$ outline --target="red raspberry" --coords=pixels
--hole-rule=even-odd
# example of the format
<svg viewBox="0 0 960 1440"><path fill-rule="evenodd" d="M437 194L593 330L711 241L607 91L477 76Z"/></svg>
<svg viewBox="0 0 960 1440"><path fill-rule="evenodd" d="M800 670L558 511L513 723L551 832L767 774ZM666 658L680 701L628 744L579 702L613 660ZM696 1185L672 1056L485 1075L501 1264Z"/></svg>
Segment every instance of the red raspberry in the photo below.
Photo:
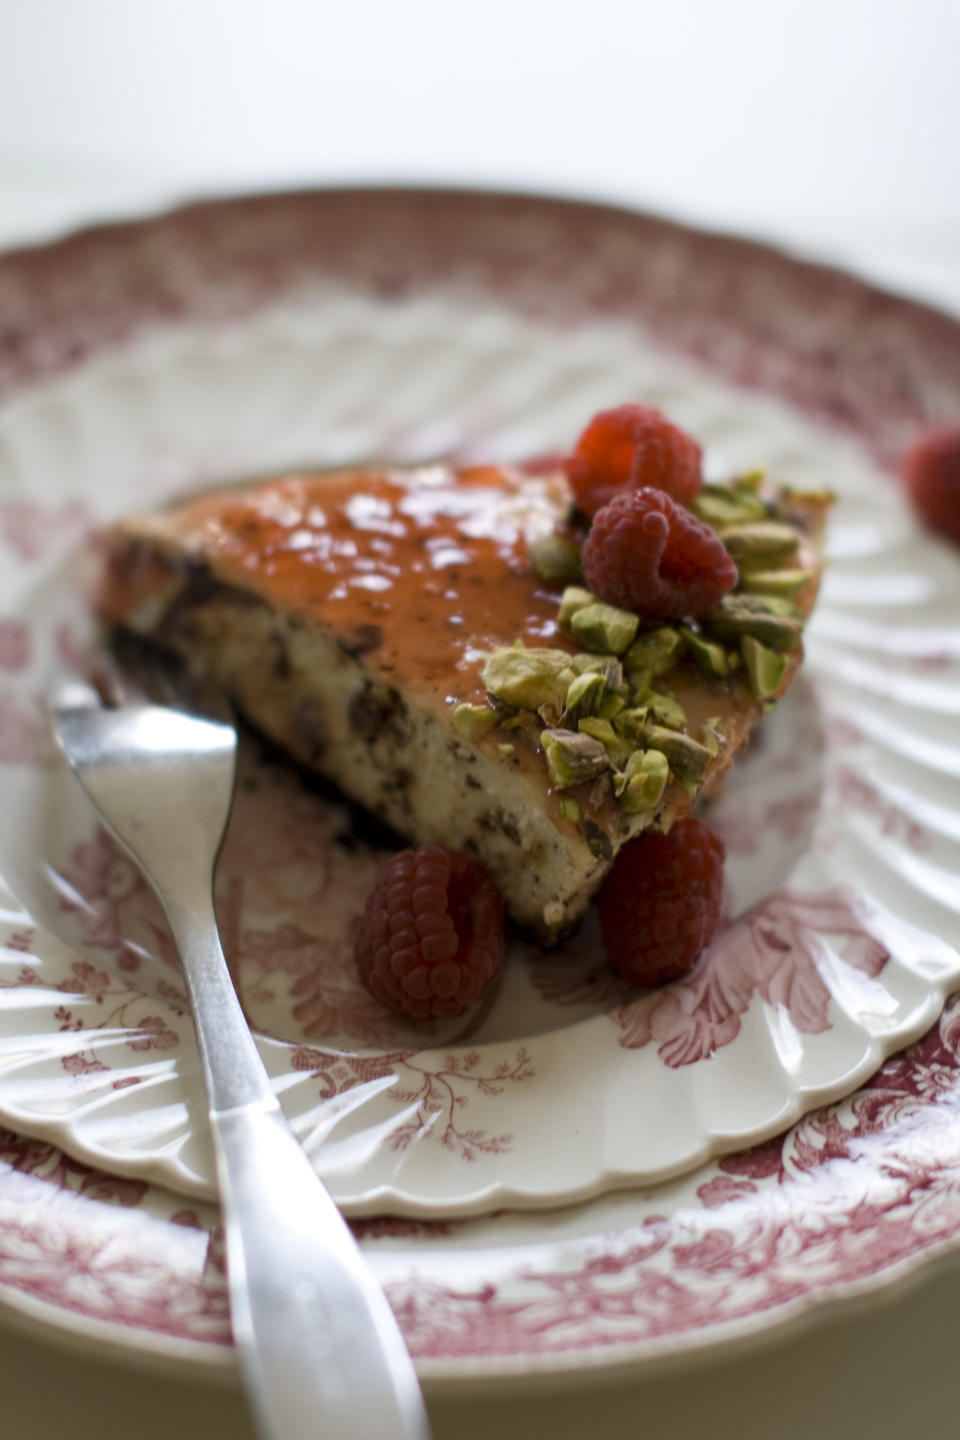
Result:
<svg viewBox="0 0 960 1440"><path fill-rule="evenodd" d="M640 985L652 986L686 975L714 935L720 918L723 889L724 844L718 835L700 819L690 818L677 822L668 833L649 832L624 846L603 885L598 900L599 919L609 962L612 967Z"/></svg>
<svg viewBox="0 0 960 1440"><path fill-rule="evenodd" d="M702 488L701 449L694 439L674 425L657 409L642 405L628 404L596 414L581 435L564 468L578 508L592 515L622 490L648 487L664 491L680 504L689 504Z"/></svg>
<svg viewBox="0 0 960 1440"><path fill-rule="evenodd" d="M715 532L661 491L646 488L618 495L596 515L582 550L584 575L589 588L600 599L633 612L649 623L702 614L716 604L738 581L736 565Z"/></svg>
<svg viewBox="0 0 960 1440"><path fill-rule="evenodd" d="M370 894L355 941L354 952L360 978L377 1000L396 1012L416 1020L460 1014L474 1002L499 969L503 948L504 904L483 866L442 845L428 845L398 853L387 865Z"/></svg>
<svg viewBox="0 0 960 1440"><path fill-rule="evenodd" d="M906 488L915 509L926 525L960 545L960 423L930 433L913 446L903 459L902 472Z"/></svg>

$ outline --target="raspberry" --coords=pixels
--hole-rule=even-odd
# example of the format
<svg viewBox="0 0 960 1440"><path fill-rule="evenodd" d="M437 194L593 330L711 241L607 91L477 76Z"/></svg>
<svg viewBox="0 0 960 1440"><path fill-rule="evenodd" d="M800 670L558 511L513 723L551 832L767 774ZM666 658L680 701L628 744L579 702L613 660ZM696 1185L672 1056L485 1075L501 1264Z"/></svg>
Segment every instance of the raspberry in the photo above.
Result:
<svg viewBox="0 0 960 1440"><path fill-rule="evenodd" d="M583 571L590 590L602 600L631 611L650 623L703 613L717 603L736 583L739 572L721 541L711 529L661 491L645 488L618 495L597 513L582 550Z"/></svg>
<svg viewBox="0 0 960 1440"><path fill-rule="evenodd" d="M724 846L718 835L700 819L690 818L677 822L668 833L649 832L624 846L600 891L597 909L610 966L640 985L653 986L687 974L716 931L722 905Z"/></svg>
<svg viewBox="0 0 960 1440"><path fill-rule="evenodd" d="M355 941L354 952L360 978L377 1000L396 1012L417 1020L460 1014L474 1002L499 969L503 948L504 904L483 866L442 845L428 845L398 853L387 865L370 894Z"/></svg>
<svg viewBox="0 0 960 1440"><path fill-rule="evenodd" d="M701 449L695 440L670 422L660 411L648 406L629 404L596 414L578 439L572 455L566 463L566 474L578 507L587 514L594 514L615 495L624 490L648 487L664 491L680 504L689 504L702 488Z"/></svg>
<svg viewBox="0 0 960 1440"><path fill-rule="evenodd" d="M928 434L912 447L904 458L902 469L903 479L914 508L927 526L960 545L960 423Z"/></svg>

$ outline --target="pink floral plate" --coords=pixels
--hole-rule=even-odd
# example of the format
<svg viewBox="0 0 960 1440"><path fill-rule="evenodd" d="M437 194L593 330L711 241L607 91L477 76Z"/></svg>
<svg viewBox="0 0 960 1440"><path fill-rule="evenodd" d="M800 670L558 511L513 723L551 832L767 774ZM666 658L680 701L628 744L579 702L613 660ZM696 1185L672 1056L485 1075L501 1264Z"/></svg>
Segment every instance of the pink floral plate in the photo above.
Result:
<svg viewBox="0 0 960 1440"><path fill-rule="evenodd" d="M354 190L211 204L0 259L0 867L0 1120L0 1299L20 1315L146 1355L205 1365L229 1363L228 1331L202 1098L174 955L146 886L106 842L48 746L41 699L54 665L83 648L91 550L80 543L96 523L191 487L302 462L526 455L564 445L593 408L631 396L657 402L700 436L716 473L762 462L784 480L838 490L827 581L810 637L806 672L713 808L729 852L729 920L691 981L639 998L607 979L590 926L558 956L517 948L498 994L467 1026L425 1035L393 1023L352 982L349 929L383 852L361 821L324 787L308 788L251 739L217 885L218 912L239 988L284 1105L337 1197L354 1216L426 1377L438 1381L629 1364L752 1333L823 1299L879 1284L955 1241L959 1024L946 999L960 981L960 761L956 556L913 525L887 472L904 443L928 425L960 411L960 327L937 314L765 249L601 207L492 195Z"/></svg>

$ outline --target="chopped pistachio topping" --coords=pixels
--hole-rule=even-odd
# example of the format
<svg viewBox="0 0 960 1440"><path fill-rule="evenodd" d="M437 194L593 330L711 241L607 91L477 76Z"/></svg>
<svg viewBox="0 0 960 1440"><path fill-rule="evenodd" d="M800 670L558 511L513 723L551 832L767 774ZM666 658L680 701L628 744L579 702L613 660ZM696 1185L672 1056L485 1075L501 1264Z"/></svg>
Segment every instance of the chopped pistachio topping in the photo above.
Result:
<svg viewBox="0 0 960 1440"><path fill-rule="evenodd" d="M645 739L648 748L659 750L665 755L671 769L680 780L691 780L697 783L703 780L711 757L708 748L688 736L660 726L646 726Z"/></svg>
<svg viewBox="0 0 960 1440"><path fill-rule="evenodd" d="M537 712L521 710L500 720L500 728L506 730L525 731L538 734L541 727Z"/></svg>
<svg viewBox="0 0 960 1440"><path fill-rule="evenodd" d="M728 527L743 525L766 518L767 511L763 501L748 492L738 493L724 487L704 487L703 491L691 502L690 508L702 521L721 532Z"/></svg>
<svg viewBox="0 0 960 1440"><path fill-rule="evenodd" d="M784 677L789 662L786 656L769 648L750 636L744 636L740 642L741 653L749 676L752 691L758 699L768 700L777 692Z"/></svg>
<svg viewBox="0 0 960 1440"><path fill-rule="evenodd" d="M453 729L466 740L474 742L478 741L492 728L496 725L499 717L489 706L463 703L456 706L453 716Z"/></svg>
<svg viewBox="0 0 960 1440"><path fill-rule="evenodd" d="M719 728L720 724L720 716L715 716L707 719L701 727L701 741L715 758L718 754L723 736Z"/></svg>
<svg viewBox="0 0 960 1440"><path fill-rule="evenodd" d="M564 788L593 779L609 767L609 759L604 745L597 739L585 733L558 729L549 729L542 732L541 742L546 758L550 777L555 787Z"/></svg>
<svg viewBox="0 0 960 1440"><path fill-rule="evenodd" d="M497 745L499 753L505 757L508 757L515 753L515 747L512 743L504 742Z"/></svg>
<svg viewBox="0 0 960 1440"><path fill-rule="evenodd" d="M787 651L796 648L802 637L802 626L800 620L788 614L773 612L790 604L772 596L772 603L768 603L764 597L753 595L727 595L700 619L701 626L710 634L726 640L737 640L743 636L750 636L776 650Z"/></svg>
<svg viewBox="0 0 960 1440"><path fill-rule="evenodd" d="M720 677L726 676L730 668L730 656L723 646L718 643L709 641L690 629L685 629L684 636L687 649L701 671L711 676Z"/></svg>
<svg viewBox="0 0 960 1440"><path fill-rule="evenodd" d="M627 704L627 698L624 694L613 692L606 695L600 704L597 714L604 720L612 721Z"/></svg>
<svg viewBox="0 0 960 1440"><path fill-rule="evenodd" d="M629 675L639 674L654 678L668 671L680 657L684 641L680 631L670 626L662 626L638 635L623 657L623 666Z"/></svg>
<svg viewBox="0 0 960 1440"><path fill-rule="evenodd" d="M564 591L560 604L558 615L558 623L561 628L569 629L573 618L576 613L586 607L596 603L596 597L589 591L579 586L568 586Z"/></svg>
<svg viewBox="0 0 960 1440"><path fill-rule="evenodd" d="M610 721L595 717L586 717L579 722L579 729L581 733L588 735L601 742L612 762L618 766L625 764L632 750L633 746L619 735Z"/></svg>
<svg viewBox="0 0 960 1440"><path fill-rule="evenodd" d="M763 607L770 613L774 615L799 618L799 611L793 600L785 596L757 594L739 597L748 603Z"/></svg>
<svg viewBox="0 0 960 1440"><path fill-rule="evenodd" d="M554 532L531 540L528 544L528 554L535 573L547 585L582 581L582 565L579 549L573 541Z"/></svg>
<svg viewBox="0 0 960 1440"><path fill-rule="evenodd" d="M791 596L808 584L813 577L813 572L808 569L791 569L764 571L751 571L741 576L740 584L744 590L770 596Z"/></svg>
<svg viewBox="0 0 960 1440"><path fill-rule="evenodd" d="M627 763L623 776L625 783L620 792L620 803L625 811L632 814L647 813L655 809L660 802L669 777L669 766L666 756L660 751L652 749L645 751L635 751Z"/></svg>
<svg viewBox="0 0 960 1440"><path fill-rule="evenodd" d="M635 745L639 746L643 744L643 738L649 717L649 709L645 706L631 706L622 710L613 718L612 723L618 734L632 741Z"/></svg>
<svg viewBox="0 0 960 1440"><path fill-rule="evenodd" d="M619 656L629 647L636 633L639 621L635 614L598 601L594 602L577 610L571 618L570 628L575 638L589 650L612 653Z"/></svg>
<svg viewBox="0 0 960 1440"><path fill-rule="evenodd" d="M787 672L786 652L799 645L803 625L792 596L813 579L813 571L794 568L801 530L776 517L787 515L761 492L763 472L755 469L723 484L706 484L690 508L718 532L740 572L739 586L694 625L677 622L641 632L637 615L604 602L583 586L580 550L574 540L557 532L529 542L530 564L544 583L564 586L557 622L581 647L576 655L552 648L500 647L489 655L482 675L494 706L458 705L453 725L464 738L476 741L491 728L526 729L539 738L553 787L589 786L590 806L615 793L625 813L639 815L654 811L671 779L694 797L725 742L716 717L701 724L699 741L686 733L687 715L674 696L656 689L656 679L670 671L686 652L706 675L721 678L745 669L754 694L769 707ZM608 837L589 819L583 820L579 802L565 795L559 804L561 818L579 824L594 853L612 854ZM780 500L829 498L780 490ZM513 754L514 746L501 743L500 754Z"/></svg>
<svg viewBox="0 0 960 1440"><path fill-rule="evenodd" d="M614 655L593 654L589 652L582 652L570 657L573 668L580 673L595 673L601 675L608 689L617 692L623 684L623 669L620 659Z"/></svg>
<svg viewBox="0 0 960 1440"><path fill-rule="evenodd" d="M797 488L787 485L781 485L778 490L778 498L782 501L788 503L794 501L805 503L821 505L831 505L837 500L837 493L829 488L825 487Z"/></svg>
<svg viewBox="0 0 960 1440"><path fill-rule="evenodd" d="M576 676L567 689L564 708L559 722L563 728L575 728L580 720L587 716L597 714L606 693L606 683L602 675L595 672L585 672Z"/></svg>
<svg viewBox="0 0 960 1440"><path fill-rule="evenodd" d="M679 702L673 696L646 689L635 693L635 704L647 710L656 722L671 729L682 729L686 723L686 714Z"/></svg>
<svg viewBox="0 0 960 1440"><path fill-rule="evenodd" d="M776 567L793 556L798 548L799 538L797 531L790 526L776 521L758 521L754 523L735 526L725 529L721 537L726 548L740 569L767 569Z"/></svg>
<svg viewBox="0 0 960 1440"><path fill-rule="evenodd" d="M484 667L483 682L490 694L507 705L535 712L550 701L562 708L568 685L575 675L569 663L570 658L564 651L544 648L500 647L491 652Z"/></svg>

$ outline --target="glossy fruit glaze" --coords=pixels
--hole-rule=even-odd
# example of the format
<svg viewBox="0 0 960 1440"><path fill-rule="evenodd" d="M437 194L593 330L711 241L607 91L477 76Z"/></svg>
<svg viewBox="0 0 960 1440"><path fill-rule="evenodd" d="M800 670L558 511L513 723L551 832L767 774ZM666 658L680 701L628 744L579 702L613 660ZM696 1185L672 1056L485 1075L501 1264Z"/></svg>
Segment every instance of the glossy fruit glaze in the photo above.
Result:
<svg viewBox="0 0 960 1440"><path fill-rule="evenodd" d="M484 698L480 677L483 656L492 646L519 638L529 645L566 644L556 631L557 595L542 588L527 559L527 537L550 529L566 504L562 477L534 478L509 469L484 467L458 471L435 465L410 472L294 474L232 492L213 492L167 514L163 529L202 557L220 581L257 593L276 607L297 612L347 637L358 637L371 667L441 701Z"/></svg>

